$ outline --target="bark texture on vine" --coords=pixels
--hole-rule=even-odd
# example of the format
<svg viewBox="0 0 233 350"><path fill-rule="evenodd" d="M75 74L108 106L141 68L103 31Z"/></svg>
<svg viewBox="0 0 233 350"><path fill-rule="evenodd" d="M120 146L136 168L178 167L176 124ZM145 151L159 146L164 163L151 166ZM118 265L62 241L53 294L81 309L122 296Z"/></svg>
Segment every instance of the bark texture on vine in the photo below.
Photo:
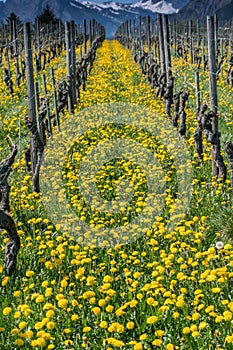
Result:
<svg viewBox="0 0 233 350"><path fill-rule="evenodd" d="M20 239L18 235L15 223L13 219L10 215L10 208L9 201L10 187L8 183L8 179L15 157L17 153L17 148L8 136L7 140L11 147L11 152L9 156L0 163L0 229L6 230L9 239L5 248L4 267L6 274L11 275L16 268L17 260L17 256L20 249Z"/></svg>

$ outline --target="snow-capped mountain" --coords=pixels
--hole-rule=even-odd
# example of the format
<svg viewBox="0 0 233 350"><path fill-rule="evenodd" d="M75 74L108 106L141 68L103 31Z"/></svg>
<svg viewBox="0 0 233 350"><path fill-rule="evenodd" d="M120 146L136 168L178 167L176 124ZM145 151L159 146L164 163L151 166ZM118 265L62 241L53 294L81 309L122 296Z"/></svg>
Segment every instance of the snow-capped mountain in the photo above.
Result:
<svg viewBox="0 0 233 350"><path fill-rule="evenodd" d="M90 10L94 11L100 15L104 17L104 22L100 22L106 27L107 31L107 35L112 35L116 28L116 24L119 25L119 21L123 22L128 19L132 19L136 17L143 16L150 16L155 19L156 14L159 13L169 14L169 15L178 13L180 8L182 8L178 6L183 6L190 0L141 0L127 4L113 1L109 1L102 3L98 3L87 0L71 0L70 3L73 7L80 7L80 5L84 6ZM111 25L106 24L109 19L111 21Z"/></svg>
<svg viewBox="0 0 233 350"><path fill-rule="evenodd" d="M90 8L95 9L99 11L102 11L104 9L111 9L115 11L121 11L124 7L124 5L119 3L113 2L113 1L102 3L96 3L88 1L82 1L81 3L86 6Z"/></svg>
<svg viewBox="0 0 233 350"><path fill-rule="evenodd" d="M138 0L136 3L135 0L128 4L124 4L119 2L111 1L100 3L93 2L89 0L10 0L6 0L5 3L0 2L0 19L6 19L13 11L23 21L34 21L35 17L39 15L48 4L53 9L56 16L64 21L68 21L73 20L77 23L82 24L85 17L88 20L95 19L106 27L107 37L113 37L118 26L123 22L130 19L134 19L140 17L150 16L152 18L156 18L157 13L174 14L178 12L181 8L187 4L189 0Z"/></svg>
<svg viewBox="0 0 233 350"><path fill-rule="evenodd" d="M179 9L178 7L174 7L173 3L168 0L169 1L163 0L141 0L134 3L128 4L116 3L118 2L110 1L102 3L96 3L89 1L85 1L75 0L75 2L81 2L81 3L89 8L99 10L97 11L102 11L106 9L109 9L116 12L123 11L134 12L135 8L137 10L143 10L150 11L154 13L162 13L169 14L178 13Z"/></svg>
<svg viewBox="0 0 233 350"><path fill-rule="evenodd" d="M146 0L148 1L142 0L139 1L130 5L132 9L133 8L140 8L144 10L148 10L155 13L162 13L169 14L178 13L179 9L178 8L174 8L172 3L168 2L163 0L156 3L151 0Z"/></svg>

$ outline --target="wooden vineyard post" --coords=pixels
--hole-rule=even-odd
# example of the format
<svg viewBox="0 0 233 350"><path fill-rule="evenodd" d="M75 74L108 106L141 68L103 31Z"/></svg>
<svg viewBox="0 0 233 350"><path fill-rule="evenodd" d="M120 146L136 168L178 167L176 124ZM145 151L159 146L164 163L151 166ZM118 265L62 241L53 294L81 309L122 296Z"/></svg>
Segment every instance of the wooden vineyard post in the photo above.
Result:
<svg viewBox="0 0 233 350"><path fill-rule="evenodd" d="M129 32L129 22L127 19L126 24L126 33L127 47L129 50L130 46L130 42L129 35L130 37Z"/></svg>
<svg viewBox="0 0 233 350"><path fill-rule="evenodd" d="M199 70L197 69L195 73L195 78L196 94L196 108L198 114L200 110L200 87L199 74Z"/></svg>
<svg viewBox="0 0 233 350"><path fill-rule="evenodd" d="M90 47L92 45L93 39L93 23L91 19L89 22L89 35Z"/></svg>
<svg viewBox="0 0 233 350"><path fill-rule="evenodd" d="M25 52L26 66L26 70L28 82L28 89L29 109L29 117L32 122L36 122L36 115L35 100L34 79L33 68L32 55L31 40L30 23L25 23L24 28L24 34Z"/></svg>
<svg viewBox="0 0 233 350"><path fill-rule="evenodd" d="M215 14L214 17L214 36L215 44L215 48L216 64L218 61L218 21L217 14Z"/></svg>
<svg viewBox="0 0 233 350"><path fill-rule="evenodd" d="M35 97L36 113L37 128L39 135L39 136L43 142L43 135L42 126L42 122L40 112L40 103L39 90L39 86L37 81L35 84Z"/></svg>
<svg viewBox="0 0 233 350"><path fill-rule="evenodd" d="M214 134L218 134L218 130L217 107L217 94L216 71L216 64L215 49L214 24L214 20L213 16L208 16L207 19L207 24L208 46L208 54L209 76L209 84L210 104L210 108L213 113L214 111L214 115L212 119L212 129ZM212 147L212 175L217 177L218 173L217 168L214 159L214 154L215 150L213 144Z"/></svg>
<svg viewBox="0 0 233 350"><path fill-rule="evenodd" d="M231 55L232 52L232 33L230 30L229 39L229 49Z"/></svg>
<svg viewBox="0 0 233 350"><path fill-rule="evenodd" d="M5 54L5 58L7 62L8 71L10 78L11 76L11 69L10 64L9 53L9 49L8 51L9 45L8 40L6 40L6 45Z"/></svg>
<svg viewBox="0 0 233 350"><path fill-rule="evenodd" d="M190 60L190 63L193 64L193 38L192 40L193 36L193 24L192 20L189 20L189 36L188 40L189 44Z"/></svg>
<svg viewBox="0 0 233 350"><path fill-rule="evenodd" d="M20 84L20 75L18 61L18 56L17 39L17 34L16 25L16 21L15 18L12 22L13 37L14 51L15 60L16 76L16 81L18 87Z"/></svg>
<svg viewBox="0 0 233 350"><path fill-rule="evenodd" d="M199 46L200 42L199 43L200 37L200 24L198 19L196 23L196 28L197 42L197 50L199 50Z"/></svg>
<svg viewBox="0 0 233 350"><path fill-rule="evenodd" d="M210 141L212 145L212 176L216 177L219 176L225 178L224 172L226 172L225 166L223 162L222 156L220 150L220 137L218 127L218 119L217 115L218 111L217 98L217 81L216 77L217 69L216 64L215 39L214 20L214 16L207 16L207 24L208 46L208 58L209 80L209 85L210 105L210 109L212 113L212 128L211 132L212 136L211 135Z"/></svg>
<svg viewBox="0 0 233 350"><path fill-rule="evenodd" d="M151 30L150 26L151 28L150 21L150 16L147 16L146 26L147 40L148 52L152 51L151 50Z"/></svg>
<svg viewBox="0 0 233 350"><path fill-rule="evenodd" d="M66 60L67 68L68 88L69 92L68 99L68 109L71 114L74 113L74 102L73 97L72 78L72 58L71 41L71 37L70 24L71 23L67 22L65 24L65 29L66 49Z"/></svg>
<svg viewBox="0 0 233 350"><path fill-rule="evenodd" d="M167 15L163 15L162 18L163 27L164 37L164 44L165 62L166 70L172 69L171 68L171 62L170 45L170 37L169 32L168 17Z"/></svg>
<svg viewBox="0 0 233 350"><path fill-rule="evenodd" d="M223 57L224 53L224 38L220 38L220 47L221 57Z"/></svg>
<svg viewBox="0 0 233 350"><path fill-rule="evenodd" d="M174 53L178 52L177 51L177 23L175 18L173 21L173 35L174 49Z"/></svg>
<svg viewBox="0 0 233 350"><path fill-rule="evenodd" d="M93 42L95 40L97 35L97 31L96 27L97 27L96 21L94 18L92 21L92 34Z"/></svg>
<svg viewBox="0 0 233 350"><path fill-rule="evenodd" d="M54 70L55 69L51 68L51 73L53 89L54 101L54 109L55 119L57 127L58 132L62 131L60 129L60 123L58 111L57 98L56 86L54 74Z"/></svg>
<svg viewBox="0 0 233 350"><path fill-rule="evenodd" d="M138 38L138 27L136 25L136 21L134 18L132 25L132 36L133 40L134 54L134 58L137 53L138 49L137 50Z"/></svg>
<svg viewBox="0 0 233 350"><path fill-rule="evenodd" d="M76 78L75 80L76 74L76 49L75 30L75 23L72 19L70 28L71 30L71 79L72 93L73 103L76 104ZM92 27L92 31L90 30L90 35L92 36L92 40L93 40L93 36L91 33L93 31L93 25ZM91 20L90 25L92 22Z"/></svg>
<svg viewBox="0 0 233 350"><path fill-rule="evenodd" d="M142 19L140 15L139 20L139 48L140 46L139 52L139 56L142 56L143 54L143 46L142 31Z"/></svg>
<svg viewBox="0 0 233 350"><path fill-rule="evenodd" d="M59 35L58 33L59 39L59 54L62 52L63 48L62 33L62 22L63 21L59 20L58 29L58 31Z"/></svg>
<svg viewBox="0 0 233 350"><path fill-rule="evenodd" d="M161 73L165 73L166 70L165 65L165 60L164 43L163 31L162 22L162 15L160 14L158 14L158 25L159 43L159 53L160 61Z"/></svg>
<svg viewBox="0 0 233 350"><path fill-rule="evenodd" d="M201 45L202 59L203 70L205 71L205 41L204 36L201 41Z"/></svg>
<svg viewBox="0 0 233 350"><path fill-rule="evenodd" d="M129 48L130 48L134 47L131 45L133 45L133 41L132 38L133 40L132 25L132 21L130 18L129 23Z"/></svg>
<svg viewBox="0 0 233 350"><path fill-rule="evenodd" d="M87 37L87 32L86 19L84 19L83 24L83 38L84 50L84 54L86 54L87 50L87 39L86 41Z"/></svg>
<svg viewBox="0 0 233 350"><path fill-rule="evenodd" d="M40 49L40 25L39 20L36 20L35 26L36 32L36 40L37 52L39 55Z"/></svg>
<svg viewBox="0 0 233 350"><path fill-rule="evenodd" d="M47 113L48 123L48 129L50 138L52 139L52 128L51 119L50 108L49 101L47 95L47 94L46 77L44 73L42 76L44 92L44 96Z"/></svg>
<svg viewBox="0 0 233 350"><path fill-rule="evenodd" d="M20 71L22 76L22 80L26 79L25 78L25 68L24 63L25 63L22 56L22 47L20 47L19 51L19 55Z"/></svg>
<svg viewBox="0 0 233 350"><path fill-rule="evenodd" d="M166 15L162 15L162 24L164 36L164 49L165 57L166 77L166 92L165 97L166 101L165 106L165 112L168 117L171 118L171 114L170 112L171 106L173 102L173 91L174 79L172 75L171 59L170 46L170 40L169 29L168 16Z"/></svg>
<svg viewBox="0 0 233 350"><path fill-rule="evenodd" d="M29 121L33 125L37 125L36 114L35 94L34 83L33 63L32 59L31 36L31 32L30 23L28 22L24 24L24 36L25 54L26 72L27 76L28 98ZM37 182L33 181L36 169L37 163L37 143L33 134L30 130L30 138L31 160L32 180L33 192L40 192L39 181L39 176Z"/></svg>

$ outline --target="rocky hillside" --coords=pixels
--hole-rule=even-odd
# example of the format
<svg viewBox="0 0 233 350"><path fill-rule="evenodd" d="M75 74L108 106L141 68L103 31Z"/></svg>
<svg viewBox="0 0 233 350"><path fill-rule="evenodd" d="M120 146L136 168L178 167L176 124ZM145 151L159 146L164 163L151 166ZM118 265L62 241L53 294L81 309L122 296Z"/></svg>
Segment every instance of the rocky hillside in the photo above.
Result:
<svg viewBox="0 0 233 350"><path fill-rule="evenodd" d="M225 24L233 19L233 0L231 0L230 3L223 7L217 11L218 18L220 23Z"/></svg>
<svg viewBox="0 0 233 350"><path fill-rule="evenodd" d="M211 15L212 15L217 12L221 14L224 8L231 7L229 8L233 7L233 1L231 0L190 0L179 12L176 16L177 20L183 21L189 19L197 20L198 19L202 22L206 20L206 16ZM221 15L221 16L224 21L224 16Z"/></svg>

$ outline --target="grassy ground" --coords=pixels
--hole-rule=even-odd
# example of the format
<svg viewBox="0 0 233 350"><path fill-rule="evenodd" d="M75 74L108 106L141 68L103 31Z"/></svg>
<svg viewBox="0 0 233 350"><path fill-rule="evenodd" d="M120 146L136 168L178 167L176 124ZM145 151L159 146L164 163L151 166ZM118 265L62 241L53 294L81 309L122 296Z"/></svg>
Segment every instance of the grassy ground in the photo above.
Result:
<svg viewBox="0 0 233 350"><path fill-rule="evenodd" d="M2 349L94 349L190 349L233 349L232 320L233 306L231 284L233 273L233 251L231 235L232 194L228 178L226 184L212 183L210 146L204 141L205 150L204 159L200 164L193 150L193 132L195 127L194 92L190 89L190 100L187 112L187 140L175 139L174 132L163 114L163 102L156 99L133 60L129 51L116 42L106 41L98 51L94 66L73 117L66 115L61 126L62 134L54 137L56 141L67 140L74 125L78 128L76 138L69 140L67 153L62 154L62 148L56 148L57 158L64 157L62 174L65 185L63 191L58 185L55 175L51 173L51 193L58 191L54 207L61 217L63 226L53 221L46 213L47 203L40 194L31 193L31 182L20 157L16 163L11 178L11 207L22 242L17 271L11 278L5 277L2 266L0 343ZM96 171L96 194L102 198L91 202L83 197L76 170L86 161L83 174L88 176L89 168L86 158L101 143L101 153L119 138L126 139L124 146L128 148L123 157L105 158ZM25 131L21 117L26 113L25 90L17 91L13 99L6 94L2 85L3 101L1 105L2 136L9 133L23 148ZM225 138L231 135L231 118L230 94L226 94L224 84L220 80L220 124ZM147 208L163 205L159 215L154 215L152 224L140 230L133 241L130 235L134 233L130 222ZM93 234L110 227L110 231L119 226L124 234L116 246L96 244ZM184 83L183 75L190 76L190 83L194 80L193 70L177 58L173 69L178 72L177 89ZM151 180L157 176L165 184L149 206ZM73 219L73 211L80 219L76 234L70 234L69 229ZM181 187L186 180L184 169L188 169L191 163L192 169L191 187ZM119 205L117 215L105 209L108 201ZM116 121L115 111L120 105L121 123L109 123L111 116ZM202 75L203 99L207 97L207 75ZM156 161L150 170L148 154L145 149L149 149ZM128 201L116 190L125 181L127 185L120 188L126 191ZM5 239L2 232L1 262L3 258ZM184 164L178 162L179 153L187 157ZM130 147L135 151L131 159L127 158ZM80 230L89 225L80 240ZM173 145L182 145L178 153ZM2 137L3 155L6 147ZM65 209L71 210L63 216ZM87 238L91 244L84 244ZM149 169L152 178L146 173ZM185 189L191 193L183 193Z"/></svg>

